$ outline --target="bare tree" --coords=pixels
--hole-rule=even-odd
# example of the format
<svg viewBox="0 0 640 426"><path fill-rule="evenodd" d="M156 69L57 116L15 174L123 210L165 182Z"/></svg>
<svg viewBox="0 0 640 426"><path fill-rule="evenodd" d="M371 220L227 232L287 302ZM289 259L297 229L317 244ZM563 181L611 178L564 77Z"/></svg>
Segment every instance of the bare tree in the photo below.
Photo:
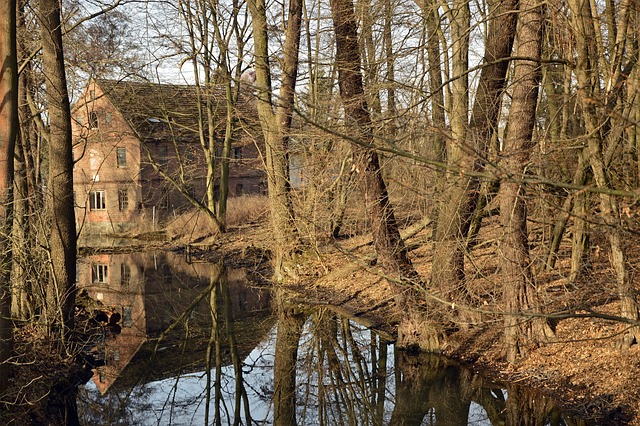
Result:
<svg viewBox="0 0 640 426"><path fill-rule="evenodd" d="M501 181L500 194L500 212L502 228L502 235L500 247L504 302L506 311L505 328L507 359L512 362L520 355L531 342L537 343L546 337L550 337L551 330L544 320L539 318L530 321L515 315L518 313L539 312L531 260L529 254L529 236L527 228L527 206L525 200L525 188L519 179L524 176L533 144L533 133L535 126L536 110L541 73L540 69L541 47L544 24L542 8L536 1L521 0L519 17L517 55L520 59L515 60L511 105L503 150L503 167L512 180Z"/></svg>
<svg viewBox="0 0 640 426"><path fill-rule="evenodd" d="M49 325L60 332L65 342L73 328L74 322L76 283L76 235L73 196L73 163L70 104L68 95L63 51L60 4L57 0L42 0L39 4L39 17L41 26L43 65L46 89L49 125L49 175L47 191L47 209L52 221L49 237L49 251L51 266L51 274L47 290L47 320Z"/></svg>
<svg viewBox="0 0 640 426"><path fill-rule="evenodd" d="M466 15L468 6L464 1L447 13L453 18L452 29L454 55L453 62L454 79L452 93L452 111L450 111L451 139L448 143L448 164L453 168L447 179L447 185L438 219L432 279L435 286L453 293L464 293L464 258L467 247L467 234L479 197L480 181L466 174L465 171L481 171L485 169L490 140L496 132L507 71L515 34L517 0L490 2L489 29L485 43L485 55L477 87L472 113L469 119L467 104L468 86L466 82L468 67L464 52L468 47L468 19Z"/></svg>
<svg viewBox="0 0 640 426"><path fill-rule="evenodd" d="M597 72L602 60L598 41L602 42L602 37L596 30L591 5L588 1L578 0L568 1L572 14L572 29L576 40L577 60L575 71L579 87L578 96L581 105L586 134L588 160L596 185L601 191L599 195L600 214L605 226L611 252L611 264L615 272L618 291L621 302L621 316L635 320L639 319L639 307L630 280L623 240L623 233L618 199L609 192L614 188L607 165L611 154L615 150L620 137L612 123L613 118L609 114L614 110L623 84L637 60L637 51L627 64L622 63L629 17L634 2L625 1L620 4L619 28L611 33L616 44L604 48L612 48L612 69L617 70L606 78L606 90L602 90ZM634 328L624 335L624 345L629 346L640 337L638 328ZM628 114L624 110L617 113L624 118ZM601 69L608 69L606 65Z"/></svg>
<svg viewBox="0 0 640 426"><path fill-rule="evenodd" d="M249 0L249 7L252 17L256 79L256 88L258 92L258 113L265 140L266 160L269 196L271 204L271 224L274 237L274 278L279 281L291 276L293 269L291 262L291 256L297 249L300 243L294 220L294 214L290 191L291 187L289 179L289 133L291 128L295 89L298 70L298 58L301 30L302 2L298 0L290 0L283 55L282 78L278 99L274 99L268 47L269 40L267 31L266 4L264 0Z"/></svg>
<svg viewBox="0 0 640 426"><path fill-rule="evenodd" d="M354 148L354 162L355 172L360 173L365 183L365 193L367 208L372 230L374 243L378 256L378 261L383 267L409 277L413 271L406 249L399 233L398 227L381 169L378 155L375 149L375 139L360 71L361 61L357 42L358 37L354 6L351 0L331 0L331 8L336 38L336 61L340 91L346 117L353 132L352 134L359 144Z"/></svg>
<svg viewBox="0 0 640 426"><path fill-rule="evenodd" d="M0 3L0 59L2 63L0 70L0 391L4 391L7 387L9 376L9 360L12 348L11 293L12 246L11 238L13 195L13 157L15 144L18 133L18 76L16 30L16 0L11 0Z"/></svg>

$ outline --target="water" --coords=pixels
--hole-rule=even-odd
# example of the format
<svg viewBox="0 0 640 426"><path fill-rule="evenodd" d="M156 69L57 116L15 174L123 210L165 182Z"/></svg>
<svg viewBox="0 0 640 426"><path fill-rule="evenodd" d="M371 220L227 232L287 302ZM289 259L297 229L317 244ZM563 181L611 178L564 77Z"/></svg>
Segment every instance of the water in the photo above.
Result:
<svg viewBox="0 0 640 426"><path fill-rule="evenodd" d="M99 302L90 311L99 323L86 347L104 364L97 367L91 380L80 391L77 403L82 424L124 425L273 424L277 419L281 424L328 425L414 425L587 424L562 414L548 398L514 386L495 384L440 357L403 353L373 331L350 320L341 318L330 309L294 306L286 304L286 294L272 294L271 290L251 283L251 270L235 270L204 263L187 263L182 255L169 253L136 253L123 255L102 255L87 257L79 264L79 283L90 298Z"/></svg>

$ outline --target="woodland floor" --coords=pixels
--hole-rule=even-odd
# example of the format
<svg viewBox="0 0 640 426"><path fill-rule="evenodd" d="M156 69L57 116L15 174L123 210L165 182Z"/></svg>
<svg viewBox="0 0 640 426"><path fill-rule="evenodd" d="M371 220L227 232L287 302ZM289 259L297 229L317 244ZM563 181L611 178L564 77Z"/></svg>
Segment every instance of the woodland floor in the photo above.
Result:
<svg viewBox="0 0 640 426"><path fill-rule="evenodd" d="M619 424L640 425L640 344L634 344L628 349L618 349L625 327L618 323L598 318L570 318L554 322L556 339L541 346L529 348L527 355L512 365L504 361L501 339L502 316L493 314L482 314L479 322L469 327L454 327L442 343L442 353L498 381L514 383L542 390L555 398L565 411L600 424ZM291 299L335 307L338 311L363 320L392 336L397 336L397 320L400 316L389 284L365 259L373 254L370 240L365 235L323 244L300 262L307 266L300 270L300 284L288 286L292 293ZM591 266L580 281L570 285L567 279L570 264L568 246L561 252L554 272L538 274L537 289L545 313L569 310L578 313L595 312L617 316L620 311L613 272L609 265L606 238L593 235L591 243ZM468 287L475 299L474 305L487 311L496 310L501 296L499 292L499 263L494 242L473 249L467 260ZM231 230L217 245L222 253L234 253L249 257L267 250L272 241L265 226L246 226ZM429 238L430 230L426 229L408 240L413 265L421 277L430 277L432 246ZM631 274L640 267L640 241L630 238L627 246ZM491 234L497 232L497 226L487 223L479 241L495 241ZM636 290L640 291L640 277L634 280ZM438 295L425 292L425 299ZM440 303L440 310L452 309Z"/></svg>

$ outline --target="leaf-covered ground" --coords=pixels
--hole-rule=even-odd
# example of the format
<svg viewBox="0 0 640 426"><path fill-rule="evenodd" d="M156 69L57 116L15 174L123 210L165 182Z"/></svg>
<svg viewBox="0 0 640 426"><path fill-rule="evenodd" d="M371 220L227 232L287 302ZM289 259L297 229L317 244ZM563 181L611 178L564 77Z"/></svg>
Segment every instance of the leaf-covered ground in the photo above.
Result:
<svg viewBox="0 0 640 426"><path fill-rule="evenodd" d="M497 226L490 223L483 228L480 240L489 242L476 246L467 258L467 287L470 291L475 323L470 325L451 323L446 325L447 336L441 338L442 353L484 372L499 381L514 382L549 392L567 411L602 424L623 424L640 425L640 344L634 344L628 349L620 349L620 343L627 326L611 320L596 318L569 318L550 321L556 333L555 339L540 346L528 348L526 356L512 364L505 362L502 341L502 322L504 317L500 314L500 263L496 253L497 239L491 234L497 232ZM373 253L369 238L365 235L319 245L300 258L299 280L287 284L294 300L333 306L343 314L351 315L395 337L399 320L404 314L397 309L395 296L387 279L370 260ZM563 246L554 272L537 273L537 291L544 313L568 312L619 316L620 309L613 272L609 266L606 239L596 234L592 239L591 266L580 280L570 284L567 278L570 266L568 241ZM433 246L429 238L430 231L426 229L408 240L414 267L425 281L413 301L424 312L430 310L437 318L446 318L452 309L465 309L466 304L448 305L426 282L430 274ZM269 249L269 232L260 226L232 230L219 247L224 251L250 254L246 247ZM640 265L640 248L631 237L628 242L629 267L632 272ZM635 289L640 291L640 281L634 278ZM542 254L533 251L532 259Z"/></svg>

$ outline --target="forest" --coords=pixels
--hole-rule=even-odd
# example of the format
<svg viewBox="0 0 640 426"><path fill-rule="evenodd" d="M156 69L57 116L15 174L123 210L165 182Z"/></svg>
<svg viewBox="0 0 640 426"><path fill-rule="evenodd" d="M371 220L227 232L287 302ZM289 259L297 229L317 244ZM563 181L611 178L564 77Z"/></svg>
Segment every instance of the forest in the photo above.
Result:
<svg viewBox="0 0 640 426"><path fill-rule="evenodd" d="M16 349L26 335L38 337L71 371L78 348L76 266L79 250L74 205L72 107L92 77L192 85L203 100L194 135L208 162L207 180L219 182L219 194L210 189L196 205L208 217L208 226L222 242L225 234L245 232L227 223L229 156L241 127L234 114L243 84L251 87L263 141L261 153L267 178L268 218L259 225L268 228L268 249L273 287L323 286L328 295L336 275L367 271L357 279L385 290L393 305L398 344L436 352L462 351L454 336L493 332L498 360L513 369L536 351L580 339L606 342L608 360L629 359L640 342L637 267L639 219L640 141L637 134L640 106L636 101L640 79L640 9L634 0L566 0L548 3L529 0L288 0L177 0L173 2L6 0L0 6L0 225L0 394L9 393ZM226 98L222 110L207 101L207 94L222 87ZM179 176L165 176L179 191L189 192ZM213 115L226 116L223 127L213 129ZM303 184L291 184L293 163Z"/></svg>

